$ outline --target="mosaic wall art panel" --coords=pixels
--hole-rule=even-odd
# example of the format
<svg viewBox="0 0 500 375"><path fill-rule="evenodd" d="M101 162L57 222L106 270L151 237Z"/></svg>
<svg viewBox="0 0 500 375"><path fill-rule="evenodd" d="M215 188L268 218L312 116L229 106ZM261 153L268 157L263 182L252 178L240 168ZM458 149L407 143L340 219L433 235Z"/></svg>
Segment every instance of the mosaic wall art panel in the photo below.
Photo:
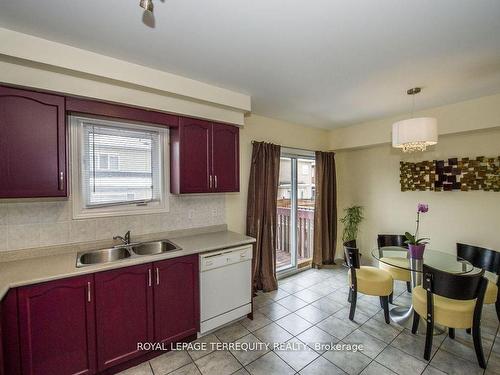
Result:
<svg viewBox="0 0 500 375"><path fill-rule="evenodd" d="M445 160L422 161L416 163L400 161L400 175L401 191L448 191L459 190L463 191L478 190L500 192L500 156L491 158L481 156L476 158L452 158Z"/></svg>

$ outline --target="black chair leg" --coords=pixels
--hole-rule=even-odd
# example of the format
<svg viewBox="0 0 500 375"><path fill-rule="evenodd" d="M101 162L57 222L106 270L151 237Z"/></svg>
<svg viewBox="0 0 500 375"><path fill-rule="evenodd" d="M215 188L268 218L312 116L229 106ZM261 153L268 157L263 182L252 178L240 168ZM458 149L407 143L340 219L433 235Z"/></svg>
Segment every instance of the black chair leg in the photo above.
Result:
<svg viewBox="0 0 500 375"><path fill-rule="evenodd" d="M350 308L349 319L352 321L354 318L356 306L357 296L357 292L356 290L352 290L351 296L351 300L350 304L351 304Z"/></svg>
<svg viewBox="0 0 500 375"><path fill-rule="evenodd" d="M381 296L380 299L380 301L384 311L384 315L385 321L387 324L390 324L389 313L389 297L387 296Z"/></svg>
<svg viewBox="0 0 500 375"><path fill-rule="evenodd" d="M471 328L467 328L466 331L467 334L471 334L472 331Z"/></svg>
<svg viewBox="0 0 500 375"><path fill-rule="evenodd" d="M389 296L389 303L392 304L393 304L393 291Z"/></svg>
<svg viewBox="0 0 500 375"><path fill-rule="evenodd" d="M478 362L480 367L484 369L486 369L486 363L483 350L481 337L480 326L474 322L474 325L472 331L474 346Z"/></svg>
<svg viewBox="0 0 500 375"><path fill-rule="evenodd" d="M497 317L500 323L500 295L498 296L497 297L497 301L495 303L495 307L497 315Z"/></svg>
<svg viewBox="0 0 500 375"><path fill-rule="evenodd" d="M424 357L426 360L430 360L431 351L432 351L433 336L434 326L433 321L431 321L427 320L426 338L425 345Z"/></svg>
<svg viewBox="0 0 500 375"><path fill-rule="evenodd" d="M417 332L420 320L420 316L416 312L415 310L413 313L413 319L412 328L411 330L412 334L416 334Z"/></svg>
<svg viewBox="0 0 500 375"><path fill-rule="evenodd" d="M449 336L451 339L455 339L455 329L453 328L449 328L448 331Z"/></svg>
<svg viewBox="0 0 500 375"><path fill-rule="evenodd" d="M411 285L410 281L408 281L406 282L407 292L410 293L412 292Z"/></svg>
<svg viewBox="0 0 500 375"><path fill-rule="evenodd" d="M352 297L352 291L349 287L348 300L348 302L351 303Z"/></svg>

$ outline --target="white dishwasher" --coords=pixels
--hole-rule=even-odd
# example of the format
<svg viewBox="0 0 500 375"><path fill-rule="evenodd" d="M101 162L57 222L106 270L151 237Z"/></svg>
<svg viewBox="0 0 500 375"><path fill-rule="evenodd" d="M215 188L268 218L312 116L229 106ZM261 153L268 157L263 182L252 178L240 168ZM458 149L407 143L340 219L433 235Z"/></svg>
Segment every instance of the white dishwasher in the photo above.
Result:
<svg viewBox="0 0 500 375"><path fill-rule="evenodd" d="M232 321L245 316L251 312L251 280L252 244L238 247L206 253L200 256L200 310L201 315L200 334L202 335Z"/></svg>

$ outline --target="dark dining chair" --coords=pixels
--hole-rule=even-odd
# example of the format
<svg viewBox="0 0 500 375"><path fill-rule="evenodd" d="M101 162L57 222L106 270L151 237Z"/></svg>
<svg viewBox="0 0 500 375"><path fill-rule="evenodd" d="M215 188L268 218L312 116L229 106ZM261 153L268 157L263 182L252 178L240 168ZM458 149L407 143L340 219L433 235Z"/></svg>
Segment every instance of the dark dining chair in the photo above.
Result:
<svg viewBox="0 0 500 375"><path fill-rule="evenodd" d="M344 249L348 267L349 297L350 306L349 319L353 321L355 313L358 292L368 295L377 296L380 298L380 304L384 311L385 322L389 325L389 296L393 290L393 279L389 272L375 267L365 266L360 266L360 258L359 249L355 247L349 247L345 246Z"/></svg>
<svg viewBox="0 0 500 375"><path fill-rule="evenodd" d="M470 262L475 267L479 268L497 275L497 279L496 283L490 280L488 282L485 294L484 304L495 304L496 311L498 320L500 321L500 252L476 246L459 243L457 243L457 256Z"/></svg>
<svg viewBox="0 0 500 375"><path fill-rule="evenodd" d="M379 264L379 268L383 269L389 272L392 276L394 280L398 280L406 282L407 291L411 293L411 278L410 271L403 269L408 267L408 257L391 257L390 262L391 263L402 266L402 268L385 263L382 260ZM377 238L377 242L379 251L379 255L383 260L383 247L392 246L396 246L405 248L409 247L403 242L407 239L404 235L386 234L379 234Z"/></svg>
<svg viewBox="0 0 500 375"><path fill-rule="evenodd" d="M356 240L350 240L343 243L344 248L345 247L350 247L357 248L357 244Z"/></svg>
<svg viewBox="0 0 500 375"><path fill-rule="evenodd" d="M357 248L357 244L355 239L353 240L351 240L343 242L343 247L350 247ZM347 258L346 259L346 254L344 251L344 266L347 267L348 267Z"/></svg>
<svg viewBox="0 0 500 375"><path fill-rule="evenodd" d="M486 364L482 347L480 326L483 302L487 284L487 280L484 276L484 270L470 274L455 274L444 272L424 264L423 269L423 284L414 288L412 296L414 310L412 330L413 334L417 333L420 317L424 318L427 324L424 358L429 361L432 348L434 325L438 324L449 328L450 338L454 338L454 329L472 329L474 346L478 362L481 368L486 369Z"/></svg>

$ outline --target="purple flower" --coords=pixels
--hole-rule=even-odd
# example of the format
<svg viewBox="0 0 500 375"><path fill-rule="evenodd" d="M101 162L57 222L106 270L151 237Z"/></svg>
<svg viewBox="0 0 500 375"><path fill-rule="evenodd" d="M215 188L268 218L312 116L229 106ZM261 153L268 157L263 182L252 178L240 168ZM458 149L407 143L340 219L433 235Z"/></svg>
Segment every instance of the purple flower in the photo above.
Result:
<svg viewBox="0 0 500 375"><path fill-rule="evenodd" d="M420 203L419 203L417 207L417 212L420 213L424 213L428 212L428 204Z"/></svg>

